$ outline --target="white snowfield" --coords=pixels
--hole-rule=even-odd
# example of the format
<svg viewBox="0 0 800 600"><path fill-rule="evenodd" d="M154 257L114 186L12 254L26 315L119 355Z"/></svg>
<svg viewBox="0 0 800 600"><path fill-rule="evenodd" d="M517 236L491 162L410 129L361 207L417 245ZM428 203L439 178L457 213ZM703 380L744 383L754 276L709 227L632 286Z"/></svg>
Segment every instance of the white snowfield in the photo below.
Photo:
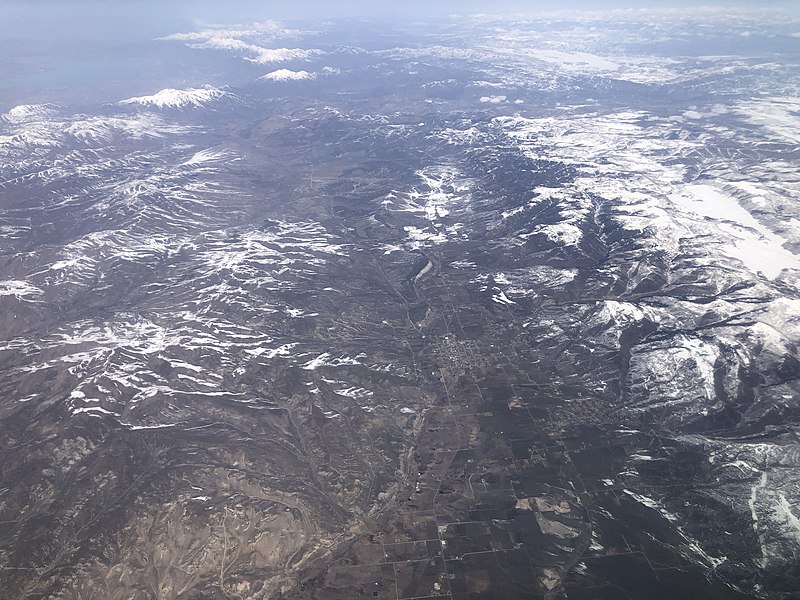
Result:
<svg viewBox="0 0 800 600"><path fill-rule="evenodd" d="M713 186L704 184L685 185L668 198L679 208L702 217L705 222L713 222L720 231L726 233L729 240L723 247L728 255L739 260L754 273L762 273L771 280L777 278L784 269L800 270L800 257L783 247L788 241L760 223L732 197L721 192Z"/></svg>

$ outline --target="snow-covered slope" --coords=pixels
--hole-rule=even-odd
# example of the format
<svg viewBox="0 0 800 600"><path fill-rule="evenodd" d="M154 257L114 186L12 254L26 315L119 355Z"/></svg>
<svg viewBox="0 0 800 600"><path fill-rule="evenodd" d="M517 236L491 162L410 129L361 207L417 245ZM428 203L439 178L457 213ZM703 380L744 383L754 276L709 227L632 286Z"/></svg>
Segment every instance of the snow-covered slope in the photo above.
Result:
<svg viewBox="0 0 800 600"><path fill-rule="evenodd" d="M4 121L8 123L17 124L28 121L45 120L53 118L57 113L57 107L50 104L27 104L17 106L12 108L0 116L0 120Z"/></svg>

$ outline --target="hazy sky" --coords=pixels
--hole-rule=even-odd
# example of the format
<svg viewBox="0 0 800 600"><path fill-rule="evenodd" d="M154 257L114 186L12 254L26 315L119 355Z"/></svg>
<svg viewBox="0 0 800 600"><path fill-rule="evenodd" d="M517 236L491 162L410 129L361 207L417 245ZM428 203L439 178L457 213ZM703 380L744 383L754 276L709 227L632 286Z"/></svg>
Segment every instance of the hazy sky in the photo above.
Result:
<svg viewBox="0 0 800 600"><path fill-rule="evenodd" d="M293 0L233 0L226 2L212 0L0 0L0 32L7 36L27 36L51 32L55 28L80 36L102 36L109 33L123 34L135 28L143 33L159 32L173 29L175 24L195 20L223 22L247 21L261 19L292 19L354 17L428 18L456 13L570 10L601 10L611 8L716 5L744 6L758 8L771 5L800 11L798 0L777 0L766 2L755 0L726 1L722 0L670 0L654 2L645 0L560 1L550 0Z"/></svg>

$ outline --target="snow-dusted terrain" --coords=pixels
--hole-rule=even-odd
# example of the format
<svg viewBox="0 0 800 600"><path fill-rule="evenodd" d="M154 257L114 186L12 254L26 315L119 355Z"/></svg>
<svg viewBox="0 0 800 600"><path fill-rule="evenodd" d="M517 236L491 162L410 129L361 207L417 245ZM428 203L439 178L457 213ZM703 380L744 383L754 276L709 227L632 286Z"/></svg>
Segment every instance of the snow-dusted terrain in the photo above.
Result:
<svg viewBox="0 0 800 600"><path fill-rule="evenodd" d="M0 108L0 598L50 600L188 598L293 599L320 598L792 598L800 582L800 175L800 59L795 41L800 22L788 12L712 8L457 17L397 30L355 23L207 25L147 42L184 67L172 80L121 84L113 101L69 103L54 90Z"/></svg>

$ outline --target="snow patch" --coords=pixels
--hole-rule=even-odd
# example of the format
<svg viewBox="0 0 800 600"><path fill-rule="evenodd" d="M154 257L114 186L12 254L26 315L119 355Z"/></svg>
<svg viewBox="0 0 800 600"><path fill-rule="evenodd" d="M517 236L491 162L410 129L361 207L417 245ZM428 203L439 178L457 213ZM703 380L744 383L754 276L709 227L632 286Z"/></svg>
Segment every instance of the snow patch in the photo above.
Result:
<svg viewBox="0 0 800 600"><path fill-rule="evenodd" d="M14 296L18 299L29 298L33 296L38 296L44 293L41 289L25 281L19 280L7 280L3 281L0 281L0 296Z"/></svg>

